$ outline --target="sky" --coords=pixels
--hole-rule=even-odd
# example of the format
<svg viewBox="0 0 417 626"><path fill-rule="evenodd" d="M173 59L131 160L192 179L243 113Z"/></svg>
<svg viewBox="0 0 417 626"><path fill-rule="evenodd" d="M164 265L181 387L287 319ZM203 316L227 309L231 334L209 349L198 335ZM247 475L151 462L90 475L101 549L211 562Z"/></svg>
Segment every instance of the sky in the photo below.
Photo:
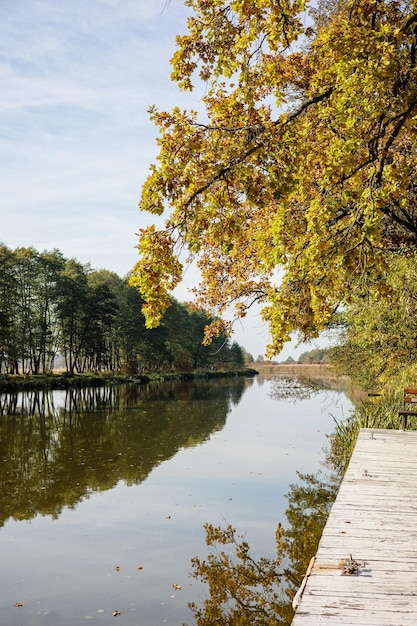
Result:
<svg viewBox="0 0 417 626"><path fill-rule="evenodd" d="M58 249L68 258L91 264L92 269L105 268L125 277L138 260L136 247L138 230L155 221L155 217L139 211L138 203L142 186L157 155L157 131L149 118L148 109L153 103L161 110L170 110L177 105L183 108L199 108L204 91L204 84L191 94L182 94L170 79L171 67L169 61L175 49L175 35L186 33L186 9L180 0L1 0L0 5L0 226L0 242L11 248L32 246L38 251ZM234 338L254 356L262 355L269 340L267 328L256 311L235 326ZM190 299L188 291L196 279L190 270L175 295L181 302ZM280 360L314 347L289 345L279 356Z"/></svg>

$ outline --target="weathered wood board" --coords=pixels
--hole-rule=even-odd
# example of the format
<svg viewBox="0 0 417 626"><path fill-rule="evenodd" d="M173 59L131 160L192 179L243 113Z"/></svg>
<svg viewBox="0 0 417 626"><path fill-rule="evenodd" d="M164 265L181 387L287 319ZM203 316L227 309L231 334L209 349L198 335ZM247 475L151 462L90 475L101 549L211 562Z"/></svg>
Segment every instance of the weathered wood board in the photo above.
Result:
<svg viewBox="0 0 417 626"><path fill-rule="evenodd" d="M362 429L347 470L323 533L314 562L308 576L291 626L417 626L417 431ZM357 565L355 574L344 574L343 562L351 558Z"/></svg>

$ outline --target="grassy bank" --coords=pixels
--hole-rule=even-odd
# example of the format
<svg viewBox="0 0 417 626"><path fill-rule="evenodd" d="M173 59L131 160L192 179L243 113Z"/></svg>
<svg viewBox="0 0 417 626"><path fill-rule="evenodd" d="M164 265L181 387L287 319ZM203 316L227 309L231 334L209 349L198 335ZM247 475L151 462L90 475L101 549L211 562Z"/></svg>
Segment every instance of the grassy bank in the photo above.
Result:
<svg viewBox="0 0 417 626"><path fill-rule="evenodd" d="M354 410L350 416L344 421L340 423L336 423L336 428L331 438L329 459L333 467L343 476L351 457L357 438L360 428L388 429L399 429L401 425L400 419L398 413L402 400L402 393L398 391L390 391L376 397L367 397L356 405Z"/></svg>
<svg viewBox="0 0 417 626"><path fill-rule="evenodd" d="M325 363L315 363L311 364L301 363L270 363L266 362L264 363L256 363L254 364L260 371L277 372L296 375L302 372L305 374L307 373L315 376L328 373L329 375L331 372L331 367Z"/></svg>
<svg viewBox="0 0 417 626"><path fill-rule="evenodd" d="M279 364L267 363L256 363L252 365L258 370L261 375L286 375L312 379L317 378L338 381L346 379L335 374L330 365L326 364L283 363Z"/></svg>
<svg viewBox="0 0 417 626"><path fill-rule="evenodd" d="M230 371L206 371L166 373L155 373L134 377L123 375L97 374L82 374L70 375L65 373L30 375L12 375L0 374L0 392L39 390L44 389L56 390L85 387L95 387L109 385L117 385L130 382L145 383L155 380L188 380L202 378L220 378L242 376L255 376L258 372L252 368Z"/></svg>
<svg viewBox="0 0 417 626"><path fill-rule="evenodd" d="M128 381L127 376L88 374L73 375L63 374L52 374L48 375L42 374L37 375L0 375L0 392L49 389L54 390L77 388L90 386L95 387L111 384L119 384Z"/></svg>
<svg viewBox="0 0 417 626"><path fill-rule="evenodd" d="M359 390L352 387L348 377L340 376L327 364L310 364L286 363L278 364L266 363L262 364L256 363L252 365L259 371L259 376L267 378L282 377L288 376L297 378L306 381L313 381L317 384L321 382L327 387L336 390L345 391L355 403L358 397L364 395Z"/></svg>

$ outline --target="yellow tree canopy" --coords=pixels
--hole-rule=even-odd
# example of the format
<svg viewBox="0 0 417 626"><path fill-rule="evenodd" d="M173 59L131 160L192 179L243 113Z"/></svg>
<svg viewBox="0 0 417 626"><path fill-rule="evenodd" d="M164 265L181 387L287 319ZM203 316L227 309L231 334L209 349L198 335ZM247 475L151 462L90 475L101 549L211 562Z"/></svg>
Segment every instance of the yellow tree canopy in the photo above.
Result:
<svg viewBox="0 0 417 626"><path fill-rule="evenodd" d="M158 323L169 302L169 293L181 279L183 266L178 257L185 249L201 270L201 282L195 293L196 302L220 318L231 304L239 317L255 302L263 303L262 317L269 322L272 340L268 353L277 353L293 331L298 331L303 339L313 337L326 326L336 306L348 302L355 283L383 275L387 249L406 253L417 240L417 167L416 156L417 102L416 41L417 31L417 6L415 1L347 0L325 0L319 5L300 0L186 0L190 13L187 35L177 37L177 49L172 60L172 78L182 90L192 90L194 79L206 81L203 119L192 111L159 112L152 106L150 114L159 131L159 157L143 187L140 209L166 217L164 228L151 227L141 230L138 248L141 257L133 271L132 283L139 287L146 302L144 309L149 327Z"/></svg>

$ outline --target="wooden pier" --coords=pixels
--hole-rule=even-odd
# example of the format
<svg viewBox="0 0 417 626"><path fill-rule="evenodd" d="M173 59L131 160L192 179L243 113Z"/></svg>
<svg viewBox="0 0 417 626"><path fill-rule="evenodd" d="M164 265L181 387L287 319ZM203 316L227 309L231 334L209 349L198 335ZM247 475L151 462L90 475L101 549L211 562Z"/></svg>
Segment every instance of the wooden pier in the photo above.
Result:
<svg viewBox="0 0 417 626"><path fill-rule="evenodd" d="M316 557L312 560L301 589L295 600L297 607L292 626L417 626L417 431L361 429L349 466L321 537Z"/></svg>

